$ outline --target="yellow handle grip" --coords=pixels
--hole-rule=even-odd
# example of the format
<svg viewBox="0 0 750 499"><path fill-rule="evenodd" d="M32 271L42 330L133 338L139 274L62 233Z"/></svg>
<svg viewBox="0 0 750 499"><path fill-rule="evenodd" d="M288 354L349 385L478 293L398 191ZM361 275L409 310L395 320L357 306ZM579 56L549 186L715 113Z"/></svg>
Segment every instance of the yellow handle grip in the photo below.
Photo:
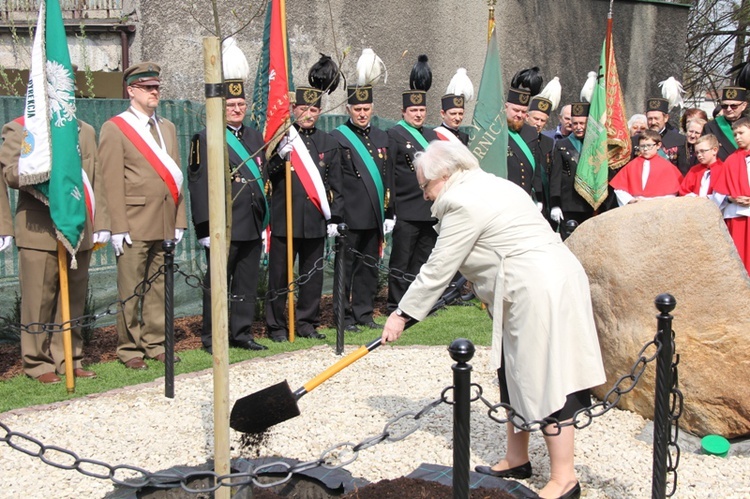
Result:
<svg viewBox="0 0 750 499"><path fill-rule="evenodd" d="M353 363L368 354L370 350L364 345L346 356L307 382L303 387L308 393L314 389L322 383Z"/></svg>

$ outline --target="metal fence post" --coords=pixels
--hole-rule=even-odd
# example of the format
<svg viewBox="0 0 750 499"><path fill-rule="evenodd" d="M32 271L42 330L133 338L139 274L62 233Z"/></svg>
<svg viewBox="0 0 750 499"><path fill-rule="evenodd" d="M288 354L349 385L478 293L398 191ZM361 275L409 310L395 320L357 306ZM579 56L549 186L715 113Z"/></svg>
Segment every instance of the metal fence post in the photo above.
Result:
<svg viewBox="0 0 750 499"><path fill-rule="evenodd" d="M673 353L672 315L669 314L676 306L676 299L671 294L659 294L655 300L655 305L660 312L657 316L658 326L656 336L656 343L660 346L656 362L653 451L652 480L652 499L662 499L666 497L666 471L669 433L670 429L669 408L669 402L672 385L672 373L671 368Z"/></svg>
<svg viewBox="0 0 750 499"><path fill-rule="evenodd" d="M348 227L346 224L342 223L337 226L339 234L336 238L336 252L334 266L334 279L333 298L335 315L334 316L337 333L336 338L336 355L342 355L344 348L345 323L344 325L345 308L347 299L346 294L346 265L348 249L348 241L347 237Z"/></svg>
<svg viewBox="0 0 750 499"><path fill-rule="evenodd" d="M175 345L174 336L174 252L176 245L175 240L166 240L162 242L162 247L165 252L164 258L165 270L164 282L165 298L165 397L170 398L174 398L174 349Z"/></svg>
<svg viewBox="0 0 750 499"><path fill-rule="evenodd" d="M472 366L467 363L473 357L475 350L473 343L466 339L460 338L453 341L448 349L451 358L457 362L452 366L454 383L454 393L453 410L454 414L453 429L453 499L469 499L470 422L471 376Z"/></svg>

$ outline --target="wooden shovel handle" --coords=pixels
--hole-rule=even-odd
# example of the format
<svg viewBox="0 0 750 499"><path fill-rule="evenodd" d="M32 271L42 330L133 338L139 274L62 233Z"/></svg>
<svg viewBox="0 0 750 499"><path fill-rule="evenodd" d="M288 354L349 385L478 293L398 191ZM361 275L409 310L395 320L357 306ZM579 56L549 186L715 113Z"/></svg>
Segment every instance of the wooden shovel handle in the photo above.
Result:
<svg viewBox="0 0 750 499"><path fill-rule="evenodd" d="M366 345L363 345L353 352L347 355L303 385L305 393L308 393L327 380L342 370L363 357L376 348L381 345L381 338L379 337Z"/></svg>

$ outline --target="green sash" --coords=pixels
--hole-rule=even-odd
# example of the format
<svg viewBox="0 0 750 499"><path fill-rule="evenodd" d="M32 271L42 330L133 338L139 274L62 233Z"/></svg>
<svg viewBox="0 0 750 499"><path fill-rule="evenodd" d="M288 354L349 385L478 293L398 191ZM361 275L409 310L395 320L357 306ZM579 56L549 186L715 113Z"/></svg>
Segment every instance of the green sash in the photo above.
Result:
<svg viewBox="0 0 750 499"><path fill-rule="evenodd" d="M354 147L358 155L365 165L375 185L377 192L381 215L381 220L385 220L384 213L384 188L381 175L378 168L369 152L357 134L355 134L347 125L343 124L336 128Z"/></svg>
<svg viewBox="0 0 750 499"><path fill-rule="evenodd" d="M527 158L532 167L532 171L536 169L536 164L534 156L528 146L518 133L508 129L508 135L513 139L516 144L522 151Z"/></svg>
<svg viewBox="0 0 750 499"><path fill-rule="evenodd" d="M425 149L428 147L428 142L424 137L417 129L406 122L402 119L396 124L400 125L413 136L416 141Z"/></svg>
<svg viewBox="0 0 750 499"><path fill-rule="evenodd" d="M568 138L571 143L577 151L580 154L582 146L582 141L576 137L571 133Z"/></svg>
<svg viewBox="0 0 750 499"><path fill-rule="evenodd" d="M731 126L724 116L717 116L714 120L719 127L722 132L736 149L738 147L736 142L734 138L733 131Z"/></svg>
<svg viewBox="0 0 750 499"><path fill-rule="evenodd" d="M259 186L263 197L265 209L264 213L263 228L264 230L268 225L270 216L269 209L265 193L265 188L260 171L255 162L250 156L244 145L239 140L231 131L227 129L225 135L228 146L239 156L243 163L248 169L253 177L257 180Z"/></svg>

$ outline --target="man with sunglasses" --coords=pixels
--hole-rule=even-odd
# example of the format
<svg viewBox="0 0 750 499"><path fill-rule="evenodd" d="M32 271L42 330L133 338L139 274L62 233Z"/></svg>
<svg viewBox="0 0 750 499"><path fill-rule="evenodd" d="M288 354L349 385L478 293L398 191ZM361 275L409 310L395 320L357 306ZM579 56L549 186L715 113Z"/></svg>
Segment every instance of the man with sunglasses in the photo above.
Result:
<svg viewBox="0 0 750 499"><path fill-rule="evenodd" d="M717 137L719 144L718 157L723 161L732 153L737 150L737 146L732 129L732 125L742 117L747 107L747 92L745 88L739 87L724 87L721 92L721 114L712 121L710 121L703 127L703 135L711 134Z"/></svg>
<svg viewBox="0 0 750 499"><path fill-rule="evenodd" d="M679 169L681 174L686 174L690 167L690 163L687 148L687 141L685 136L678 132L669 122L669 103L667 99L659 98L650 98L647 102L647 107L646 114L648 129L658 132L661 137L661 146L657 152L662 157L668 160ZM638 141L638 137L632 137L632 143L634 144L633 151L633 158L639 152L637 147Z"/></svg>
<svg viewBox="0 0 750 499"><path fill-rule="evenodd" d="M98 153L103 167L104 183L111 223L111 240L117 260L117 282L119 299L124 300L132 296L143 281L158 273L164 262L163 240L174 240L179 243L187 226L184 198L182 188L183 180L175 124L155 114L160 98L160 66L152 62L144 62L127 68L123 74L131 104L128 109L104 123L101 130ZM127 368L140 370L148 368L143 356L165 362L164 276L160 275L143 296L127 300L117 318L118 345L117 355Z"/></svg>

